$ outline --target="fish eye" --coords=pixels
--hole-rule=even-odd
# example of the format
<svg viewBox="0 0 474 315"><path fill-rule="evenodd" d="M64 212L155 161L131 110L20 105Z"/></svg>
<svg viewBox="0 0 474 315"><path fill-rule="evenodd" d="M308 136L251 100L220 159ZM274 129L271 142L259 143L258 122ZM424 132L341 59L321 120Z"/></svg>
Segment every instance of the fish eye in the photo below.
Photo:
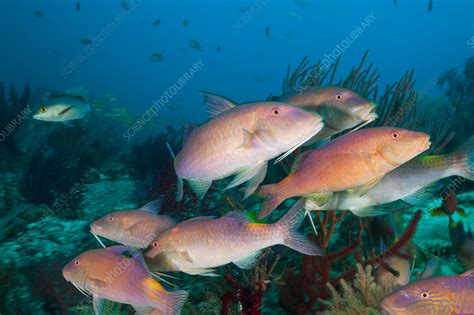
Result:
<svg viewBox="0 0 474 315"><path fill-rule="evenodd" d="M340 93L339 93L335 95L335 99L338 100L342 100L343 99L343 95Z"/></svg>
<svg viewBox="0 0 474 315"><path fill-rule="evenodd" d="M391 136L393 139L397 139L399 137L399 133L397 132L393 132L391 135Z"/></svg>
<svg viewBox="0 0 474 315"><path fill-rule="evenodd" d="M422 292L421 295L422 298L429 298L429 293L425 292Z"/></svg>
<svg viewBox="0 0 474 315"><path fill-rule="evenodd" d="M43 108L40 108L40 113L45 113L49 110L45 107L41 107Z"/></svg>
<svg viewBox="0 0 474 315"><path fill-rule="evenodd" d="M79 261L77 260L73 263L75 263L75 265L79 265Z"/></svg>
<svg viewBox="0 0 474 315"><path fill-rule="evenodd" d="M281 112L281 111L278 107L274 107L272 110L272 114L275 116L278 116Z"/></svg>
<svg viewBox="0 0 474 315"><path fill-rule="evenodd" d="M109 219L111 221L113 221L114 220L113 216L110 216Z"/></svg>
<svg viewBox="0 0 474 315"><path fill-rule="evenodd" d="M157 247L158 245L157 241L156 243L155 241L153 244L154 247Z"/></svg>

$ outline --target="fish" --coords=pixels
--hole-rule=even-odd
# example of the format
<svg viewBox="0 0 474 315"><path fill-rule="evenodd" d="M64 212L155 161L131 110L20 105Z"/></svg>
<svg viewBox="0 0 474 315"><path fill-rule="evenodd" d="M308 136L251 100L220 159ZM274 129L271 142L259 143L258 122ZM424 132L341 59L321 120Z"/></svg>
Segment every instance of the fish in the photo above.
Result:
<svg viewBox="0 0 474 315"><path fill-rule="evenodd" d="M444 198L443 198L441 207L435 208L430 210L430 215L433 216L441 216L446 215L450 216L454 214L454 213L458 213L461 217L467 217L466 211L463 209L458 207L458 204L455 192L453 191L449 191Z"/></svg>
<svg viewBox="0 0 474 315"><path fill-rule="evenodd" d="M169 216L157 214L161 207L162 201L160 198L137 209L118 211L110 213L93 222L90 226L91 233L97 238L99 236L104 237L112 241L128 246L140 248L146 248L157 235L167 229L176 224L176 221Z"/></svg>
<svg viewBox="0 0 474 315"><path fill-rule="evenodd" d="M190 25L190 21L187 19L183 20L183 24L182 22L183 27L188 27Z"/></svg>
<svg viewBox="0 0 474 315"><path fill-rule="evenodd" d="M149 314L154 311L160 311L164 314L180 314L181 309L188 296L187 292L182 290L168 291L158 282L154 280L145 263L141 254L135 252L131 258L123 255L129 248L125 246L114 246L103 249L95 249L84 252L67 264L62 271L64 279L73 284L78 290L87 295L92 295L95 314L101 314L103 310L104 299L131 305L140 314Z"/></svg>
<svg viewBox="0 0 474 315"><path fill-rule="evenodd" d="M411 264L409 260L403 257L397 255L393 255L383 260L383 264L379 264L376 270L375 279L376 283L380 284L384 283L384 279L387 277L394 277L394 280L398 285L403 286L407 285L410 281ZM381 241L380 252L382 253L387 249L383 241ZM390 272L387 268L387 266L393 270L398 272L398 276L396 276Z"/></svg>
<svg viewBox="0 0 474 315"><path fill-rule="evenodd" d="M305 18L304 17L293 12L289 12L289 15L294 18L301 21Z"/></svg>
<svg viewBox="0 0 474 315"><path fill-rule="evenodd" d="M412 314L416 315L425 314L470 314L474 313L474 281L474 268L460 275L433 277L416 281L405 286L384 298L381 303L381 315L408 315Z"/></svg>
<svg viewBox="0 0 474 315"><path fill-rule="evenodd" d="M219 44L217 47L217 52L220 52L221 51L221 47Z"/></svg>
<svg viewBox="0 0 474 315"><path fill-rule="evenodd" d="M265 29L265 34L268 39L271 39L271 30L269 26L268 25Z"/></svg>
<svg viewBox="0 0 474 315"><path fill-rule="evenodd" d="M428 7L428 12L431 12L433 8L433 0L429 0Z"/></svg>
<svg viewBox="0 0 474 315"><path fill-rule="evenodd" d="M378 127L359 130L338 138L319 149L307 151L298 156L290 174L277 184L263 185L257 194L266 198L262 204L259 219L266 217L282 202L290 197L305 196L317 205L321 206L330 201L333 193L348 190L351 195L362 196L371 188L381 180L385 174L405 163L429 148L430 143L428 134L396 128L386 127Z"/></svg>
<svg viewBox="0 0 474 315"><path fill-rule="evenodd" d="M319 140L331 137L341 132L355 128L360 129L378 118L376 111L377 107L375 103L361 96L352 90L336 87L314 87L289 92L280 98L280 101L288 103L302 107L308 110L315 111L324 118L325 126L323 130L313 139L306 144L312 144Z"/></svg>
<svg viewBox="0 0 474 315"><path fill-rule="evenodd" d="M33 119L50 122L61 122L69 126L70 121L84 118L91 110L91 105L85 98L81 96L61 94L57 94L50 97L47 105L40 107L38 111L33 115Z"/></svg>
<svg viewBox="0 0 474 315"><path fill-rule="evenodd" d="M80 40L80 44L85 45L83 46L91 45L93 42L93 40L86 38L84 38Z"/></svg>
<svg viewBox="0 0 474 315"><path fill-rule="evenodd" d="M35 10L33 13L34 16L39 18L44 16L44 13L40 10Z"/></svg>
<svg viewBox="0 0 474 315"><path fill-rule="evenodd" d="M348 192L341 192L335 193L327 203L323 205L318 205L314 202L308 200L306 206L306 210L349 210L357 216L374 216L388 213L382 209L376 208L376 206L396 201L400 199L412 205L419 206L426 206L427 204L440 199L437 195L438 186L437 182L442 179L453 176L459 176L470 180L474 180L474 137L448 155L430 155L417 157L403 165L388 173L374 186L370 189L362 196L353 195Z"/></svg>
<svg viewBox="0 0 474 315"><path fill-rule="evenodd" d="M194 49L200 51L202 51L202 49L199 43L200 42L198 42L195 40L190 40L189 42L189 46Z"/></svg>
<svg viewBox="0 0 474 315"><path fill-rule="evenodd" d="M152 26L157 27L161 25L161 21L162 20L159 19L155 20L152 24Z"/></svg>
<svg viewBox="0 0 474 315"><path fill-rule="evenodd" d="M153 53L150 58L151 61L156 62L162 62L164 61L164 57L161 54L157 53Z"/></svg>
<svg viewBox="0 0 474 315"><path fill-rule="evenodd" d="M160 234L150 245L145 254L148 263L152 271L181 271L193 275L197 274L208 276L215 276L214 269L232 262L240 268L245 269L253 268L262 250L269 247L280 244L307 255L315 256L324 254L323 250L313 243L297 230L306 215L303 209L304 200L300 198L280 220L272 224L259 223L252 220L250 214L240 211L232 211L219 218L211 217L198 217L182 222Z"/></svg>
<svg viewBox="0 0 474 315"><path fill-rule="evenodd" d="M211 119L199 127L190 129L185 136L183 147L174 160L174 166L178 179L178 185L177 200L182 200L183 191L183 180L187 181L201 200L211 185L213 181L223 179L232 175L236 175L231 183L227 185L226 189L232 188L249 181L245 194L245 198L252 194L265 177L267 169L267 162L272 159L281 155L278 162L320 131L323 127L322 118L318 115L294 106L276 102L259 102L237 105L223 97L203 92L205 104ZM175 155L169 146L170 154Z"/></svg>
<svg viewBox="0 0 474 315"><path fill-rule="evenodd" d="M126 11L129 11L130 9L129 4L125 1L121 1L121 8Z"/></svg>
<svg viewBox="0 0 474 315"><path fill-rule="evenodd" d="M81 8L80 2L78 2L80 1L76 2L76 11L79 12Z"/></svg>
<svg viewBox="0 0 474 315"><path fill-rule="evenodd" d="M456 222L451 216L448 216L449 220L448 224L450 240L452 245L452 248L456 254L456 256L461 263L467 268L474 268L474 241L471 230L465 231L464 225L462 220Z"/></svg>

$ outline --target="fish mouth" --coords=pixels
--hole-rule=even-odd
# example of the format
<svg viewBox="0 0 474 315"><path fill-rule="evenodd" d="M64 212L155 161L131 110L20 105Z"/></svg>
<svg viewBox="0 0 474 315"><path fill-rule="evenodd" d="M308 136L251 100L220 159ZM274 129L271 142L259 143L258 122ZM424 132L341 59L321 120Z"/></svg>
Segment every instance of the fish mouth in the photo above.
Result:
<svg viewBox="0 0 474 315"><path fill-rule="evenodd" d="M424 140L420 147L420 150L423 152L429 149L430 148L432 143L431 144L430 138L428 135L425 141Z"/></svg>

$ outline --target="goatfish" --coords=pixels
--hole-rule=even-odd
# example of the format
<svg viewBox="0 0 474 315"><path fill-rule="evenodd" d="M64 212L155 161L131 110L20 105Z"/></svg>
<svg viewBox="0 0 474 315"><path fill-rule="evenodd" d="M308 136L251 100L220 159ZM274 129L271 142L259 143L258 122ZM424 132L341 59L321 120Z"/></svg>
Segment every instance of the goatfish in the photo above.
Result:
<svg viewBox="0 0 474 315"><path fill-rule="evenodd" d="M299 196L307 197L320 206L329 202L334 192L349 190L350 194L361 196L383 178L385 174L403 164L428 149L430 145L429 136L423 133L396 128L378 127L359 130L340 137L319 149L305 152L297 158L290 174L277 184L263 185L257 194L267 198L263 203L258 218L263 218L270 214L280 203L289 198Z"/></svg>
<svg viewBox="0 0 474 315"><path fill-rule="evenodd" d="M242 269L251 269L255 264L261 251L268 247L279 244L286 246L301 253L312 256L323 255L323 250L311 242L302 234L297 231L305 216L303 208L304 200L300 199L279 221L272 224L257 223L252 220L243 212L233 211L219 218L209 217L199 217L178 224L160 234L150 245L145 255L152 271L181 271L192 275L196 274L212 276L215 268L232 262Z"/></svg>
<svg viewBox="0 0 474 315"><path fill-rule="evenodd" d="M90 103L82 96L60 94L50 97L47 105L41 107L33 116L33 119L50 122L61 122L68 125L70 121L84 118L91 109Z"/></svg>
<svg viewBox="0 0 474 315"><path fill-rule="evenodd" d="M336 87L317 87L291 92L281 98L282 102L292 104L316 112L322 116L324 120L324 129L306 144L311 144L318 140L327 138L337 134L345 130L356 128L354 131L365 126L378 118L378 115L375 113L376 107L375 103L366 99L355 92L348 89Z"/></svg>
<svg viewBox="0 0 474 315"><path fill-rule="evenodd" d="M280 161L320 131L323 127L322 119L318 114L309 112L295 106L274 102L261 102L244 104L237 106L229 100L212 94L204 93L205 104L212 119L194 130L190 130L184 140L183 148L175 158L174 165L178 180L178 188L177 199L181 201L182 195L183 178L189 183L193 191L202 199L211 185L212 181L222 179L237 174L232 182L227 185L226 189L237 186L245 182L250 181L245 193L245 198L252 194L265 177L267 169L267 161L279 156L275 163Z"/></svg>
<svg viewBox="0 0 474 315"><path fill-rule="evenodd" d="M433 277L416 281L398 290L384 298L381 303L382 311L382 315L407 315L414 314L418 315L427 314L474 314L474 268L460 275Z"/></svg>
<svg viewBox="0 0 474 315"><path fill-rule="evenodd" d="M75 258L62 269L63 277L85 295L92 295L95 314L101 314L103 310L104 299L132 305L138 314L147 314L161 312L160 314L179 314L188 295L186 291L166 291L152 276L144 262L142 257L137 253L130 257L122 255L128 248L124 246L113 246L105 249L96 249L87 251Z"/></svg>
<svg viewBox="0 0 474 315"><path fill-rule="evenodd" d="M335 193L327 203L323 205L317 205L314 201L308 200L305 206L307 210L351 210L355 215L362 216L373 216L387 213L383 210L373 207L395 201L400 199L412 205L425 206L434 200L440 199L436 196L437 187L436 183L441 179L453 176L459 176L470 180L474 180L474 138L450 154L444 155L434 155L418 157L399 167L385 175L382 180L361 196L354 195L348 192L341 192ZM439 211L432 210L433 215Z"/></svg>
<svg viewBox="0 0 474 315"><path fill-rule="evenodd" d="M90 226L91 233L96 237L103 247L105 247L98 237L104 237L112 241L128 246L142 248L146 248L157 235L177 223L170 216L157 214L161 207L162 199L158 199L149 203L138 209L118 211L110 213L95 221Z"/></svg>

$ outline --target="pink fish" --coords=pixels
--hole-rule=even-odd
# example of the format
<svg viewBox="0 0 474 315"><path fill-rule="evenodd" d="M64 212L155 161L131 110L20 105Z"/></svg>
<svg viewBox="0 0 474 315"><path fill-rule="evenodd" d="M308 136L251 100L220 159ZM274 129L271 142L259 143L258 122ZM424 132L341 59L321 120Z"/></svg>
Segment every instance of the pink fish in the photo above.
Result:
<svg viewBox="0 0 474 315"><path fill-rule="evenodd" d="M153 239L161 232L176 224L172 218L166 215L158 215L157 212L161 206L161 200L155 200L138 209L112 212L95 221L90 225L91 233L96 237L101 236L124 245L141 248L146 248Z"/></svg>
<svg viewBox="0 0 474 315"><path fill-rule="evenodd" d="M416 281L396 291L383 299L381 304L382 310L382 315L412 315L435 314L474 314L474 269L463 274L454 276L448 276L434 277Z"/></svg>
<svg viewBox="0 0 474 315"><path fill-rule="evenodd" d="M178 224L159 235L150 245L145 255L152 271L180 271L192 274L212 275L215 268L232 262L241 268L248 269L253 267L262 249L279 244L286 246L307 255L323 255L323 251L301 234L297 230L304 218L305 213L303 207L305 201L303 197L296 203L280 221L272 224L255 223L242 212L231 212L219 218L209 217L199 217Z"/></svg>
<svg viewBox="0 0 474 315"><path fill-rule="evenodd" d="M141 256L136 253L132 258L121 255L128 249L124 246L114 246L103 249L96 249L87 251L75 258L63 268L63 277L70 282L80 291L93 297L93 304L95 313L100 314L102 310L104 299L132 305L139 314L148 314L159 311L163 314L179 314L188 294L184 291L178 291L168 292L151 276Z"/></svg>
<svg viewBox="0 0 474 315"><path fill-rule="evenodd" d="M347 134L333 141L319 149L305 152L298 157L291 174L278 183L261 187L259 194L268 198L262 205L258 219L268 216L283 200L297 196L304 196L320 205L324 204L329 201L333 192L353 189L351 193L361 195L380 181L385 174L401 165L428 149L430 145L429 136L423 133L395 128L378 127L360 130Z"/></svg>
<svg viewBox="0 0 474 315"><path fill-rule="evenodd" d="M320 131L323 127L322 119L318 114L309 112L295 106L274 102L264 102L250 103L237 106L227 99L209 94L205 94L205 101L208 111L213 118L196 129L187 136L182 149L176 157L174 165L178 178L178 200L182 198L182 179L186 180L197 195L202 198L206 193L213 181L236 175L231 183L225 189L234 187L249 181L245 196L249 196L263 180L266 174L267 166L267 161L283 154L277 161L285 157Z"/></svg>

